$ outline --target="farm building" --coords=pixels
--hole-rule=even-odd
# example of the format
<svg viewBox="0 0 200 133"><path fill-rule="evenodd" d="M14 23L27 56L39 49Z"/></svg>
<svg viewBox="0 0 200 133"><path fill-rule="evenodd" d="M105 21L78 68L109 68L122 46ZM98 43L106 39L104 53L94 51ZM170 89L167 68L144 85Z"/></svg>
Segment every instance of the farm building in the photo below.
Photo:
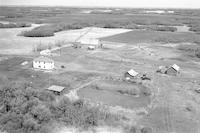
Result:
<svg viewBox="0 0 200 133"><path fill-rule="evenodd" d="M158 70L156 72L160 73L165 74L165 72L166 72L168 68L165 66L159 66Z"/></svg>
<svg viewBox="0 0 200 133"><path fill-rule="evenodd" d="M82 44L86 44L95 45L99 45L99 40L95 38L83 38L78 41L78 42Z"/></svg>
<svg viewBox="0 0 200 133"><path fill-rule="evenodd" d="M179 73L180 69L181 68L177 65L175 64L173 65L166 70L165 74L173 75L177 75L175 74Z"/></svg>
<svg viewBox="0 0 200 133"><path fill-rule="evenodd" d="M48 88L47 89L47 90L52 91L57 94L60 95L60 93L66 88L62 86L53 85Z"/></svg>
<svg viewBox="0 0 200 133"><path fill-rule="evenodd" d="M88 50L95 50L95 46L94 46L90 45L92 46L88 46Z"/></svg>
<svg viewBox="0 0 200 133"><path fill-rule="evenodd" d="M132 69L128 71L125 73L125 78L128 80L132 78L136 78L137 77L139 73Z"/></svg>
<svg viewBox="0 0 200 133"><path fill-rule="evenodd" d="M43 49L40 53L40 55L45 56L50 56L51 55L51 51L48 49L44 50Z"/></svg>
<svg viewBox="0 0 200 133"><path fill-rule="evenodd" d="M54 69L54 61L53 60L43 56L41 56L39 57L34 59L33 62L33 68L38 69L50 70Z"/></svg>

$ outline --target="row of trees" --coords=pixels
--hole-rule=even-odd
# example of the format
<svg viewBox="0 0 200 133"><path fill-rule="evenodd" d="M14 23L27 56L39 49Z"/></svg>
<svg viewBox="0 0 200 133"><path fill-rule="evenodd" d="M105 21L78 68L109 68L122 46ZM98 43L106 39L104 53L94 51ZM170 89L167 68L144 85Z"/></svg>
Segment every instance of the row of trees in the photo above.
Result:
<svg viewBox="0 0 200 133"><path fill-rule="evenodd" d="M29 23L12 23L4 24L0 23L0 28L18 28L27 27L31 27L31 24Z"/></svg>
<svg viewBox="0 0 200 133"><path fill-rule="evenodd" d="M21 35L25 36L26 37L43 37L54 36L54 33L57 32L65 30L79 29L83 29L81 28L92 26L104 28L117 28L134 29L146 29L156 31L169 31L173 32L177 30L175 27L166 26L162 26L162 27L155 24L151 25L152 24L148 25L137 26L139 25L134 23L136 22L132 21L116 21L106 22L102 21L100 22L96 22L92 23L90 22L84 23L80 22L69 24L61 23L59 24L45 25L37 27L29 31L22 32Z"/></svg>
<svg viewBox="0 0 200 133"><path fill-rule="evenodd" d="M77 23L69 24L59 23L61 24L57 24L45 25L37 27L31 30L22 32L21 35L27 37L45 37L54 36L54 33L57 32L65 30L76 29L80 29L87 26L85 25L87 24Z"/></svg>

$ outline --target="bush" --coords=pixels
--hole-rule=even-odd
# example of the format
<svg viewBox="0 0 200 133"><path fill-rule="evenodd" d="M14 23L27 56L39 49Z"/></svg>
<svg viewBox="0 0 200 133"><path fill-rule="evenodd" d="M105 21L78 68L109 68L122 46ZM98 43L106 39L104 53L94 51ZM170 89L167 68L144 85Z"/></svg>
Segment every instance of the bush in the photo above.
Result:
<svg viewBox="0 0 200 133"><path fill-rule="evenodd" d="M36 46L37 47L32 50L38 52L45 50L46 48L47 50L49 46L47 45L45 45L41 43L40 43Z"/></svg>
<svg viewBox="0 0 200 133"><path fill-rule="evenodd" d="M137 89L135 88L131 89L125 90L118 90L119 93L129 95L137 95L141 92Z"/></svg>
<svg viewBox="0 0 200 133"><path fill-rule="evenodd" d="M54 31L53 30L49 30L45 29L46 30L38 29L32 29L34 30L26 31L22 32L21 35L27 37L45 37L54 36Z"/></svg>
<svg viewBox="0 0 200 133"><path fill-rule="evenodd" d="M41 91L38 96L38 97L40 101L51 102L55 100L55 95L51 92L44 90L45 91Z"/></svg>
<svg viewBox="0 0 200 133"><path fill-rule="evenodd" d="M6 114L2 116L1 115L0 122L1 126L3 126L3 130L10 132L15 132L17 130L21 129L23 124L23 116L21 114L17 114L13 112L13 113L10 112Z"/></svg>
<svg viewBox="0 0 200 133"><path fill-rule="evenodd" d="M19 27L31 27L31 25L32 24L28 23L20 22L22 23L17 23L16 26Z"/></svg>
<svg viewBox="0 0 200 133"><path fill-rule="evenodd" d="M33 116L28 115L26 116L25 117L25 121L24 119L23 125L24 131L28 133L29 132L37 132L39 130L40 126L32 117Z"/></svg>
<svg viewBox="0 0 200 133"><path fill-rule="evenodd" d="M120 28L122 26L120 26L115 23L108 23L104 25L103 28Z"/></svg>
<svg viewBox="0 0 200 133"><path fill-rule="evenodd" d="M21 35L27 37L47 37L54 36L54 33L57 32L65 30L76 29L80 29L84 27L85 26L84 22L83 24L81 23L65 24L60 23L62 24L57 24L45 25L37 27L29 31L25 31L20 34Z"/></svg>
<svg viewBox="0 0 200 133"><path fill-rule="evenodd" d="M144 127L141 129L141 133L152 133L152 129L149 127Z"/></svg>
<svg viewBox="0 0 200 133"><path fill-rule="evenodd" d="M141 93L146 96L150 96L151 94L151 89L146 87L142 87L141 89Z"/></svg>
<svg viewBox="0 0 200 133"><path fill-rule="evenodd" d="M200 24L196 23L198 24L193 24L189 25L190 27L189 31L198 32L200 32Z"/></svg>
<svg viewBox="0 0 200 133"><path fill-rule="evenodd" d="M130 128L128 133L137 133L137 128L135 126L131 126L131 128Z"/></svg>
<svg viewBox="0 0 200 133"><path fill-rule="evenodd" d="M36 106L31 110L33 111L30 112L34 119L38 121L38 123L46 123L50 121L51 117L51 113L50 110L45 106L40 104Z"/></svg>
<svg viewBox="0 0 200 133"><path fill-rule="evenodd" d="M200 49L196 49L195 52L196 57L200 58Z"/></svg>
<svg viewBox="0 0 200 133"><path fill-rule="evenodd" d="M166 31L173 32L177 31L177 28L173 27L164 26L166 27L162 26L148 26L147 29L148 29L156 31Z"/></svg>

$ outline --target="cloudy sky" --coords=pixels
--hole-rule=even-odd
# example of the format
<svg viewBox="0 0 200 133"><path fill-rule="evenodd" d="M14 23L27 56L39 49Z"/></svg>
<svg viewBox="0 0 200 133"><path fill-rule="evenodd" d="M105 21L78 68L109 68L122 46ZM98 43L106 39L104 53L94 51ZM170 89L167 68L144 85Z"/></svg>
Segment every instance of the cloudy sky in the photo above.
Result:
<svg viewBox="0 0 200 133"><path fill-rule="evenodd" d="M200 8L200 0L0 0L0 5L39 5L60 6L58 5L65 6L98 6L117 7L147 7L151 8L156 7L161 8Z"/></svg>

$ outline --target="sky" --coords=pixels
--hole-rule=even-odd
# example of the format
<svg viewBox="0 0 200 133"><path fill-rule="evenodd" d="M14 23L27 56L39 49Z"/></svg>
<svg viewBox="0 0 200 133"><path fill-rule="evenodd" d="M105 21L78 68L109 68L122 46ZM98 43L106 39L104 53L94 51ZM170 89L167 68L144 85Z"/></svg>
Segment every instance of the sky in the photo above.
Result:
<svg viewBox="0 0 200 133"><path fill-rule="evenodd" d="M0 0L0 5L18 5L18 6L22 5L37 6L35 5L46 6L75 6L92 7L96 6L101 7L124 7L143 8L200 8L200 0Z"/></svg>

